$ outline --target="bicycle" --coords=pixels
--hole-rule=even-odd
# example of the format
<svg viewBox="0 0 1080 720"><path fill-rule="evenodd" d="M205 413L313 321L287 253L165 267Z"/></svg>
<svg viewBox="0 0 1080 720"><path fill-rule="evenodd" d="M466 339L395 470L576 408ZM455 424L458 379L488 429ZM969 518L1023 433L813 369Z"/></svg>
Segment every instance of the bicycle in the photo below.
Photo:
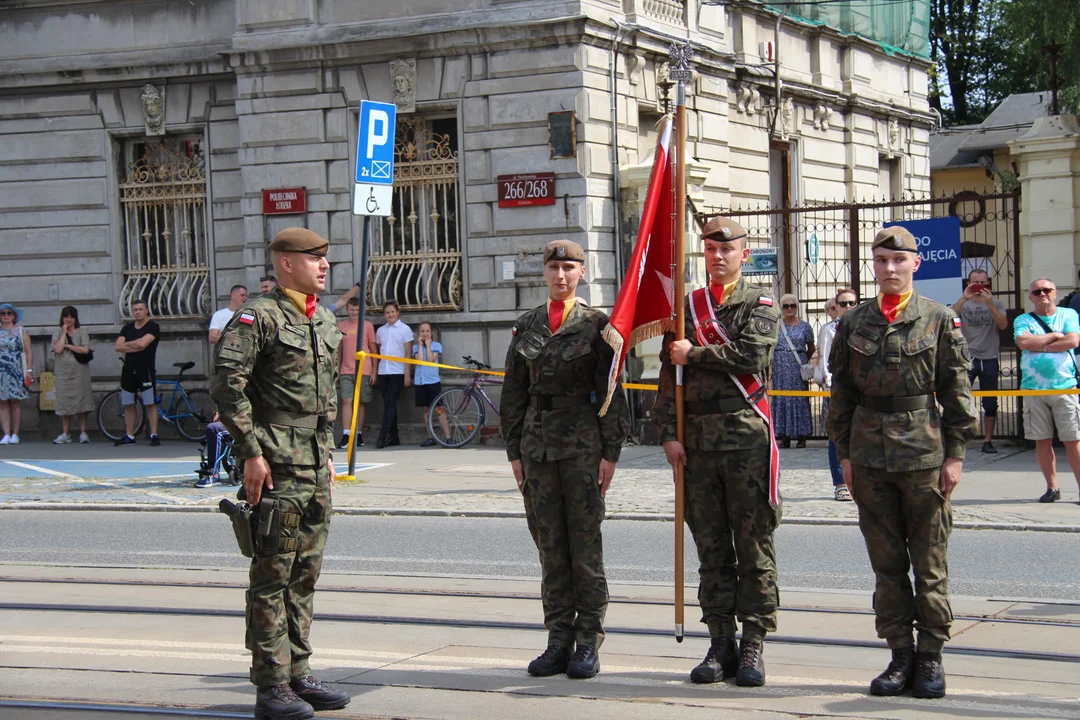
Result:
<svg viewBox="0 0 1080 720"><path fill-rule="evenodd" d="M430 435L439 445L449 448L459 448L466 445L479 435L481 429L484 425L486 413L481 397L498 417L499 410L483 389L483 385L502 385L502 381L475 371L471 380L464 388L453 388L445 390L436 397L431 406L428 416L427 425ZM491 370L490 366L475 360L468 356L463 356L464 363L476 370ZM440 417L446 419L452 436L449 440L443 437Z"/></svg>
<svg viewBox="0 0 1080 720"><path fill-rule="evenodd" d="M181 436L191 441L200 441L204 438L205 426L214 419L215 407L208 391L199 389L188 391L182 385L183 372L196 366L193 361L172 364L180 370L176 380L155 380L155 396L159 417L166 422L174 425ZM103 435L114 441L122 438L126 432L124 407L120 390L116 390L103 397L97 408L97 423ZM141 399L136 395L136 425L134 435L138 436L146 425L146 414ZM162 405L163 397L157 393L159 386L173 387L167 403Z"/></svg>

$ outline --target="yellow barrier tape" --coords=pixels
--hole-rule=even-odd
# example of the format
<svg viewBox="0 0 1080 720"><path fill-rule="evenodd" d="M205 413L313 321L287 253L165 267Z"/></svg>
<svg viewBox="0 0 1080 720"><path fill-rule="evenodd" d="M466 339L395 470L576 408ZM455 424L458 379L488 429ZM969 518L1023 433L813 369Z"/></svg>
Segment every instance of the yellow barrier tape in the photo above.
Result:
<svg viewBox="0 0 1080 720"><path fill-rule="evenodd" d="M387 356L359 351L356 355L357 360L362 363L365 357L414 365L435 367L455 371L484 374L501 377L505 376L505 372L494 370L483 370L421 360L391 356ZM1080 388L1057 390L1040 390L1022 389L1018 390L972 391L973 397L1018 397L1080 394ZM782 397L831 397L830 391L818 390L777 390L769 389L767 395ZM624 383L623 387L628 390L647 391L658 391L658 385L645 383Z"/></svg>

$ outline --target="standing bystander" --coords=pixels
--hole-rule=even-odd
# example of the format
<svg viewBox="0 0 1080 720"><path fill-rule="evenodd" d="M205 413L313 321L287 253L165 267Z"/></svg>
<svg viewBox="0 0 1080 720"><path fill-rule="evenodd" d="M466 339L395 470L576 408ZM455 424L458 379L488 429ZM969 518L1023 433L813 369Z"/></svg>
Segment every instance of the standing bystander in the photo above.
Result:
<svg viewBox="0 0 1080 720"><path fill-rule="evenodd" d="M114 347L116 351L125 354L121 376L121 399L125 409L126 434L113 444L116 446L135 444L136 395L143 404L150 426L150 446L157 446L161 444L157 433L159 419L155 400L156 352L160 336L160 329L157 323L149 318L149 310L145 300L137 299L131 302L131 310L134 321L124 325Z"/></svg>
<svg viewBox="0 0 1080 720"><path fill-rule="evenodd" d="M373 385L377 385L381 391L384 405L380 432L376 445L379 449L388 446L400 445L397 403L403 387L411 387L411 369L409 365L398 361L383 360L375 363L375 374L372 375ZM384 302L383 311L386 323L376 331L376 354L404 358L411 358L414 335L410 327L401 320L399 306L396 300L388 299Z"/></svg>
<svg viewBox="0 0 1080 720"><path fill-rule="evenodd" d="M21 426L21 401L29 396L29 389L32 379L32 353L29 334L19 325L24 312L9 303L2 303L0 307L0 424L3 430L3 436L0 440L0 445L16 444L20 442L18 434Z"/></svg>
<svg viewBox="0 0 1080 720"><path fill-rule="evenodd" d="M271 274L260 277L260 292L264 295L272 291L277 285L277 281L274 275Z"/></svg>
<svg viewBox="0 0 1080 720"><path fill-rule="evenodd" d="M427 427L430 409L434 401L442 391L439 368L430 366L416 366L414 378L415 405L423 409L425 427ZM422 321L418 327L418 341L413 350L413 359L436 363L442 362L442 345L433 339L433 329L430 323ZM450 441L450 432L448 420L440 408L437 419L445 439ZM421 443L422 447L430 447L437 444L433 437L428 437Z"/></svg>
<svg viewBox="0 0 1080 720"><path fill-rule="evenodd" d="M360 382L360 395L357 407L356 426L357 430L356 447L363 446L363 430L366 404L374 400L374 393L371 382L373 360L366 357L358 379L356 356L358 341L360 306L360 299L352 296L347 302L348 319L338 321L338 328L343 334L339 372L338 385L340 415L342 419L342 433L338 447L346 448L349 440L348 432L352 422L352 404L356 381ZM375 329L371 322L365 319L364 324L362 348L365 353L373 353L375 346Z"/></svg>
<svg viewBox="0 0 1080 720"><path fill-rule="evenodd" d="M819 361L816 367L815 381L825 389L832 390L832 374L829 362L829 357L840 320L847 312L858 304L857 294L850 288L841 288L832 302L836 307L836 318L822 327L818 334L818 347ZM834 500L842 502L852 501L851 495L844 482L843 475L834 441L830 438L828 442L828 459L834 492ZM824 418L828 417L830 400L826 397L823 402L822 414Z"/></svg>
<svg viewBox="0 0 1080 720"><path fill-rule="evenodd" d="M60 326L52 335L52 345L55 356L54 364L55 380L55 413L62 419L63 431L53 442L57 444L71 443L71 417L78 415L80 428L79 443L90 443L86 430L87 416L94 407L89 362L91 350L88 330L80 326L77 308L65 305L60 314Z"/></svg>
<svg viewBox="0 0 1080 720"><path fill-rule="evenodd" d="M971 382L978 378L980 391L996 391L999 386L999 360L1000 340L999 331L1009 326L1004 305L992 296L988 274L985 270L977 269L969 273L968 284L961 296L952 307L961 318L963 335L967 341L972 358ZM982 453L996 454L997 450L992 443L998 405L997 397L989 396L982 398L984 435Z"/></svg>
<svg viewBox="0 0 1080 720"><path fill-rule="evenodd" d="M215 344L220 336L222 331L233 316L247 300L248 296L248 292L246 287L242 285L234 285L231 289L229 306L214 313L210 321L208 341L211 345Z"/></svg>
<svg viewBox="0 0 1080 720"><path fill-rule="evenodd" d="M1080 343L1080 320L1075 310L1056 306L1056 286L1048 278L1037 278L1030 284L1030 297L1035 311L1019 315L1014 322L1014 331L1017 347L1021 349L1021 389L1044 390L1065 390L1077 387L1077 360L1073 352ZM1056 468L1056 459L1052 444L1055 427L1059 438L1065 446L1067 459L1077 481L1080 486L1080 404L1075 394L1025 396L1023 411L1026 438L1035 440L1037 461L1048 487L1038 501L1049 504L1060 499Z"/></svg>

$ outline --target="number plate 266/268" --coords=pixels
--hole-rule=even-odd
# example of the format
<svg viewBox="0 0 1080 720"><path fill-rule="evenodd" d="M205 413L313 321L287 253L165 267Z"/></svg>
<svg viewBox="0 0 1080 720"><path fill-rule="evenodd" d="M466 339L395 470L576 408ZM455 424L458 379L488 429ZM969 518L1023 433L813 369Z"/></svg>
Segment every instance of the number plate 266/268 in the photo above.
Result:
<svg viewBox="0 0 1080 720"><path fill-rule="evenodd" d="M536 173L534 174L502 175L497 177L499 207L517 207L547 205L552 205L556 203L555 188L555 173Z"/></svg>

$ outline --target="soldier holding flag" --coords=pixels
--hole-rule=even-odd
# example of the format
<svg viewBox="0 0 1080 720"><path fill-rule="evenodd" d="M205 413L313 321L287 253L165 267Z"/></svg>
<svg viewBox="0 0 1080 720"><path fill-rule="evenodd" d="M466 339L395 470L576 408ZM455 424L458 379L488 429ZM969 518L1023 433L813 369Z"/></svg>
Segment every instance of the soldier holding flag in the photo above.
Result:
<svg viewBox="0 0 1080 720"><path fill-rule="evenodd" d="M765 684L763 649L766 633L775 631L779 601L773 535L781 516L778 486L778 453L772 433L765 387L778 333L779 313L767 291L742 279L742 263L749 257L745 230L731 219L718 217L709 221L702 232L705 261L711 284L688 295L684 340L675 341L673 332L664 336L659 392L653 412L668 461L674 467L684 463L686 518L697 546L700 563L699 602L712 644L703 661L690 674L695 683L713 683L733 676L739 686L759 686ZM676 365L680 367L685 388L685 446L677 439L675 408ZM736 618L742 625L742 643L736 647Z"/></svg>

